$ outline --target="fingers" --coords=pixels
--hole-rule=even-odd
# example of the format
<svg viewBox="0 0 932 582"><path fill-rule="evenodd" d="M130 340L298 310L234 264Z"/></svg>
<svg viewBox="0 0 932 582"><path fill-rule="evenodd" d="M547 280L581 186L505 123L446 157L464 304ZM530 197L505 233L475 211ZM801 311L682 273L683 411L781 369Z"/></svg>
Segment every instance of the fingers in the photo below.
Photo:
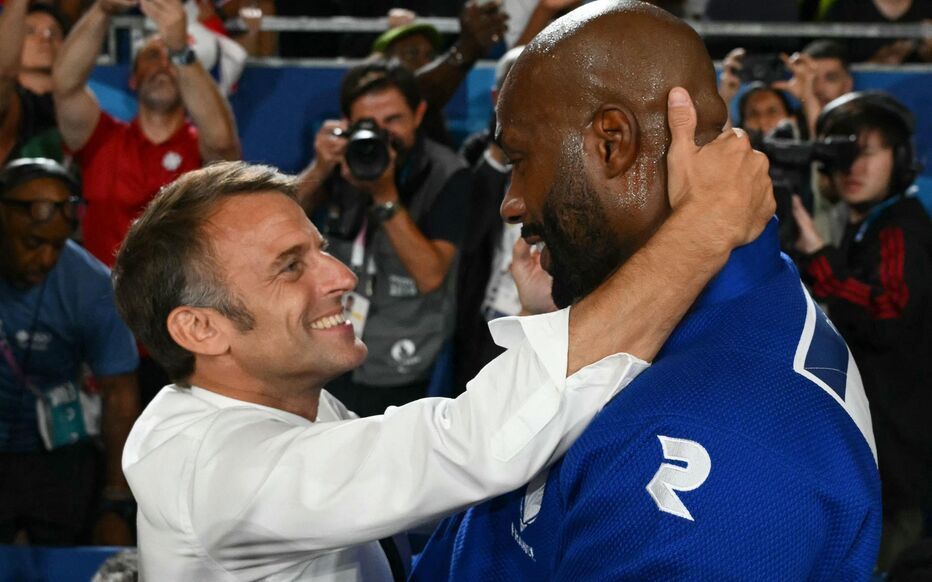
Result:
<svg viewBox="0 0 932 582"><path fill-rule="evenodd" d="M690 149L695 150L695 133L697 118L695 107L687 91L680 87L674 87L668 95L668 122L672 138L670 149L671 153L677 150Z"/></svg>

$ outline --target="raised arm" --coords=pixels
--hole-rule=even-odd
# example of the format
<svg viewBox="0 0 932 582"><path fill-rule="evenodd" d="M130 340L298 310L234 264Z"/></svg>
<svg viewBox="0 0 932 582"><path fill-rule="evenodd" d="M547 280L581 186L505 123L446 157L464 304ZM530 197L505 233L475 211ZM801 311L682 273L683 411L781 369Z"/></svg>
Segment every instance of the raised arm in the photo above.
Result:
<svg viewBox="0 0 932 582"><path fill-rule="evenodd" d="M463 7L460 17L461 34L451 49L417 71L416 77L423 99L434 107L443 107L455 93L476 61L486 55L493 45L503 37L506 27L507 15L502 13L497 2L489 2L481 5L472 0Z"/></svg>
<svg viewBox="0 0 932 582"><path fill-rule="evenodd" d="M111 16L136 5L134 0L98 0L77 23L65 40L58 59L53 68L53 90L58 124L65 146L74 151L81 149L91 137L100 115L99 104L87 84L109 27Z"/></svg>
<svg viewBox="0 0 932 582"><path fill-rule="evenodd" d="M25 17L28 6L28 0L8 0L0 14L0 127L10 107L10 103L15 93L15 87L20 66L20 62L25 29Z"/></svg>
<svg viewBox="0 0 932 582"><path fill-rule="evenodd" d="M198 130L201 155L205 162L220 160L233 160L241 158L241 150L232 110L212 78L199 62L177 66L179 84L182 100L187 111ZM144 14L154 21L171 54L181 53L187 48L188 42L186 14L180 0L141 0L141 8Z"/></svg>
<svg viewBox="0 0 932 582"><path fill-rule="evenodd" d="M676 325L709 281L724 265L732 249L752 241L761 233L776 209L766 157L752 149L746 135L741 130L727 130L711 143L701 147L695 145L696 112L685 90L677 88L670 92L668 112L672 141L667 158L668 190L672 213L654 236L603 284L573 307L570 316L570 339L567 374L571 374L588 364L608 355L624 351L648 361L654 357Z"/></svg>

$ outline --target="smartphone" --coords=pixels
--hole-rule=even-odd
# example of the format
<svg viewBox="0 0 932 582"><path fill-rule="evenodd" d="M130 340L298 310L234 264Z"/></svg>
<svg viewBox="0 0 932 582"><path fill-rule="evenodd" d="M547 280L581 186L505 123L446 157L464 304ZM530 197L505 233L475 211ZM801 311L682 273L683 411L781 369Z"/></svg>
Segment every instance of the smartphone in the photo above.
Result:
<svg viewBox="0 0 932 582"><path fill-rule="evenodd" d="M746 83L758 81L768 85L776 81L783 80L789 77L789 71L778 54L747 54L742 59L742 69L737 73L742 83Z"/></svg>

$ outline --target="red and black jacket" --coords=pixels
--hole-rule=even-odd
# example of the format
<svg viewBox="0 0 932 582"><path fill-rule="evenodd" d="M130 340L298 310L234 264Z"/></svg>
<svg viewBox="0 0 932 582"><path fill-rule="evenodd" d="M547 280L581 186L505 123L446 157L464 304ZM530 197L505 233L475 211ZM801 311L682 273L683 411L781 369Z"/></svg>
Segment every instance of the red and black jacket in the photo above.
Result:
<svg viewBox="0 0 932 582"><path fill-rule="evenodd" d="M810 286L815 297L827 307L828 315L848 344L860 371L870 403L884 489L885 505L914 506L922 493L923 479L922 470L932 449L932 224L922 205L915 198L898 196L895 200L876 209L861 223L848 225L839 248L829 246L799 261L803 278Z"/></svg>

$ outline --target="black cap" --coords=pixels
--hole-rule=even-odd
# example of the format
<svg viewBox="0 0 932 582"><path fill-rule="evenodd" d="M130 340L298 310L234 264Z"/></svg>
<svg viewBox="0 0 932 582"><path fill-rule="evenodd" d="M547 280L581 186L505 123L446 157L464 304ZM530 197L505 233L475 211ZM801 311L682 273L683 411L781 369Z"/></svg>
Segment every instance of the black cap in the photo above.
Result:
<svg viewBox="0 0 932 582"><path fill-rule="evenodd" d="M54 160L46 158L22 158L10 161L0 172L0 195L4 195L11 190L24 183L41 178L56 178L63 182L74 196L81 196L81 186L74 176L60 164Z"/></svg>

